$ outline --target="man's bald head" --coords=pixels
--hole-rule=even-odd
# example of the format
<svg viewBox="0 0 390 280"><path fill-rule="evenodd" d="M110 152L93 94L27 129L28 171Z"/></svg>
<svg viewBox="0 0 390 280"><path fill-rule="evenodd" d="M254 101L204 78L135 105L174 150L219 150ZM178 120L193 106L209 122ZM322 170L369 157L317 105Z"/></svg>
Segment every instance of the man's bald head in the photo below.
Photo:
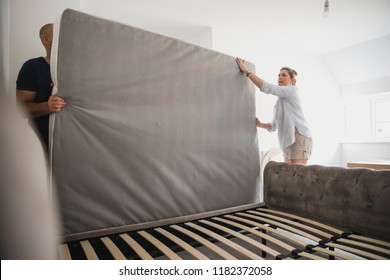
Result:
<svg viewBox="0 0 390 280"><path fill-rule="evenodd" d="M41 27L40 32L39 30L39 35L41 39L41 41L44 36L51 38L52 38L53 34L53 25L52 23L48 23Z"/></svg>

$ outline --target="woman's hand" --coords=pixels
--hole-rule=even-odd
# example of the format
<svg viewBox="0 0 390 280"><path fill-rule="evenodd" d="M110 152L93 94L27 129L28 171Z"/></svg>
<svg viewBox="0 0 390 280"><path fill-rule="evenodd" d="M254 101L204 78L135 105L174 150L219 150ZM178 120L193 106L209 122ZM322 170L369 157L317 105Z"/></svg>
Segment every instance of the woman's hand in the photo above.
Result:
<svg viewBox="0 0 390 280"><path fill-rule="evenodd" d="M267 129L269 131L273 130L272 129L271 124L267 123L262 123L257 117L256 120L256 126L260 128Z"/></svg>
<svg viewBox="0 0 390 280"><path fill-rule="evenodd" d="M237 57L236 60L237 63L241 71L245 73L246 75L249 71L250 70L246 67L245 63L245 60L241 58Z"/></svg>

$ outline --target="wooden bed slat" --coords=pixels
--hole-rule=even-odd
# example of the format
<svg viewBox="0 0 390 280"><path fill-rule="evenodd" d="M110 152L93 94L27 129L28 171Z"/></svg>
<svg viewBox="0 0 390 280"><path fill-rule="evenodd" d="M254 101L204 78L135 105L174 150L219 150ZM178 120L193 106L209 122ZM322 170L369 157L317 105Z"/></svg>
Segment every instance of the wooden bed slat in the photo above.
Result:
<svg viewBox="0 0 390 280"><path fill-rule="evenodd" d="M104 243L104 244L109 251L111 253L115 260L126 260L126 258L116 245L112 241L109 237L103 237L99 239Z"/></svg>
<svg viewBox="0 0 390 280"><path fill-rule="evenodd" d="M253 260L257 260L264 259L245 248L229 240L222 236L217 234L212 231L201 226L197 225L193 223L185 223L186 225L196 229L206 234L224 244L234 249L249 258Z"/></svg>
<svg viewBox="0 0 390 280"><path fill-rule="evenodd" d="M258 208L255 210L266 212L273 213L288 217L294 219L302 221L327 230L335 234L341 235L344 232L336 228L326 225L322 223L317 222L313 220L301 217L300 216L287 213L275 210L273 210L265 208Z"/></svg>
<svg viewBox="0 0 390 280"><path fill-rule="evenodd" d="M383 257L378 255L361 250L347 246L335 243L333 243L329 242L329 243L324 244L329 247L336 248L362 256L366 258L377 260L383 260L387 259Z"/></svg>
<svg viewBox="0 0 390 280"><path fill-rule="evenodd" d="M299 244L303 247L305 247L310 244L312 244L313 243L308 243L302 240L297 238L292 235L277 229L275 229L269 226L265 226L262 224L258 222L250 221L252 220L245 219L248 223L251 222L250 224L254 225L272 232L298 244ZM238 215L248 218L259 218L257 217L249 214L243 213L238 213Z"/></svg>
<svg viewBox="0 0 390 280"><path fill-rule="evenodd" d="M261 243L238 232L210 221L205 220L201 220L198 222L204 223L215 228L225 232L250 244L267 253L271 253L271 255L276 256L280 254L280 253Z"/></svg>
<svg viewBox="0 0 390 280"><path fill-rule="evenodd" d="M171 225L170 227L187 235L213 251L223 258L229 260L236 260L237 258L217 246L206 239L182 227L177 225Z"/></svg>
<svg viewBox="0 0 390 280"><path fill-rule="evenodd" d="M250 214L244 213L238 213L238 215L247 216L245 217L251 218L276 226L280 228L302 236L311 240L318 243L318 241L319 243L322 239L312 235L308 233L290 226L284 224L279 222L274 221L270 219L264 218Z"/></svg>
<svg viewBox="0 0 390 280"><path fill-rule="evenodd" d="M80 242L80 246L81 245L88 260L97 260L99 259L95 251L92 246L88 240L84 240Z"/></svg>
<svg viewBox="0 0 390 280"><path fill-rule="evenodd" d="M183 259L174 252L167 246L159 240L147 232L145 231L138 231L137 233L147 240L155 246L170 259L173 260L181 260Z"/></svg>
<svg viewBox="0 0 390 280"><path fill-rule="evenodd" d="M126 234L121 234L119 235L132 249L142 260L153 260L153 257L139 244L135 241L132 237L125 233Z"/></svg>
<svg viewBox="0 0 390 280"><path fill-rule="evenodd" d="M326 260L326 258L321 257L310 253L302 252L297 254L299 255L299 256L307 258L311 260Z"/></svg>
<svg viewBox="0 0 390 280"><path fill-rule="evenodd" d="M315 251L320 252L321 252L326 254L330 256L337 257L341 259L348 260L356 260L360 259L355 256L332 250L330 250L326 248L318 247L316 247L312 249Z"/></svg>
<svg viewBox="0 0 390 280"><path fill-rule="evenodd" d="M246 212L275 220L292 225L294 226L305 230L316 234L322 237L323 238L330 239L332 236L333 235L312 227L305 225L301 223L296 222L289 219L279 217L275 215L269 214L264 213L259 211L252 211L254 210Z"/></svg>
<svg viewBox="0 0 390 280"><path fill-rule="evenodd" d="M206 260L210 259L189 244L184 241L181 239L162 228L155 228L156 231L168 238L172 241L174 242L185 250L196 258L200 260Z"/></svg>
<svg viewBox="0 0 390 280"><path fill-rule="evenodd" d="M243 218L232 215L225 215L225 217L231 218L236 220L241 221L266 230L272 232L285 238L289 240L302 245L305 247L310 244L308 244L298 239L291 235L276 229L274 229L268 226L265 226L262 224ZM307 253L298 253L299 256L303 256L309 259L323 259L323 258ZM295 248L285 243L283 245L287 250L291 252L296 249L300 249L299 248ZM283 244L279 241L278 243ZM246 214L244 213L239 213L242 214Z"/></svg>
<svg viewBox="0 0 390 280"><path fill-rule="evenodd" d="M278 239L267 234L265 234L256 230L243 225L242 226L243 229L246 229L250 232L256 234L256 232L258 236L262 237L267 240L290 252L291 251L295 250L296 248ZM277 230L275 230L269 227L250 220L232 215L226 215L224 217L248 224L252 225L253 226L258 227L264 230L273 232ZM239 225L241 224L236 224Z"/></svg>
<svg viewBox="0 0 390 280"><path fill-rule="evenodd" d="M349 238L362 241L365 242L375 244L379 246L384 246L382 247L390 248L390 243L388 242L376 239L367 237L354 234L352 234L347 237Z"/></svg>
<svg viewBox="0 0 390 280"><path fill-rule="evenodd" d="M390 256L390 250L386 249L376 246L368 244L361 242L343 238L341 238L337 240L339 243L343 243L356 246L380 253L386 254L386 255Z"/></svg>
<svg viewBox="0 0 390 280"><path fill-rule="evenodd" d="M289 245L273 237L261 232L254 229L235 222L223 218L215 217L211 219L213 219L236 227L246 231L279 246L280 247L285 249L289 247ZM267 246L261 248L267 253L275 257L281 254L281 253ZM295 249L294 248L290 246L291 249Z"/></svg>
<svg viewBox="0 0 390 280"><path fill-rule="evenodd" d="M62 260L70 260L72 259L71 256L69 249L67 244L61 244L58 246L59 252L59 259Z"/></svg>

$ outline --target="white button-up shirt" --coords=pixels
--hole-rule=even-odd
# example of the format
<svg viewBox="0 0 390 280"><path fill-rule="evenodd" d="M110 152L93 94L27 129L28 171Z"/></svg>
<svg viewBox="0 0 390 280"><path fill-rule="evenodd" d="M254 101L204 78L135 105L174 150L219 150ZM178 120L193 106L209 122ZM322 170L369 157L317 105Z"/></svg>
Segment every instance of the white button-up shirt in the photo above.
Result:
<svg viewBox="0 0 390 280"><path fill-rule="evenodd" d="M272 131L278 130L278 137L281 149L283 150L294 143L295 143L295 127L300 134L311 139L311 131L305 118L297 88L295 85L283 86L274 85L264 81L260 90L265 93L274 95L278 97L274 109L274 118L271 123Z"/></svg>

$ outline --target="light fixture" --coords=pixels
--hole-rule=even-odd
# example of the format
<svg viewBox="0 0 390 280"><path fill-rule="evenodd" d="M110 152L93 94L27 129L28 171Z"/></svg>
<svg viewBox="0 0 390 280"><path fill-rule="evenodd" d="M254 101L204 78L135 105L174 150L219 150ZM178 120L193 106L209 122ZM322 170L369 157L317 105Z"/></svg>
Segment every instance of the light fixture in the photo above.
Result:
<svg viewBox="0 0 390 280"><path fill-rule="evenodd" d="M323 15L325 17L329 16L330 12L329 7L329 0L325 0Z"/></svg>

